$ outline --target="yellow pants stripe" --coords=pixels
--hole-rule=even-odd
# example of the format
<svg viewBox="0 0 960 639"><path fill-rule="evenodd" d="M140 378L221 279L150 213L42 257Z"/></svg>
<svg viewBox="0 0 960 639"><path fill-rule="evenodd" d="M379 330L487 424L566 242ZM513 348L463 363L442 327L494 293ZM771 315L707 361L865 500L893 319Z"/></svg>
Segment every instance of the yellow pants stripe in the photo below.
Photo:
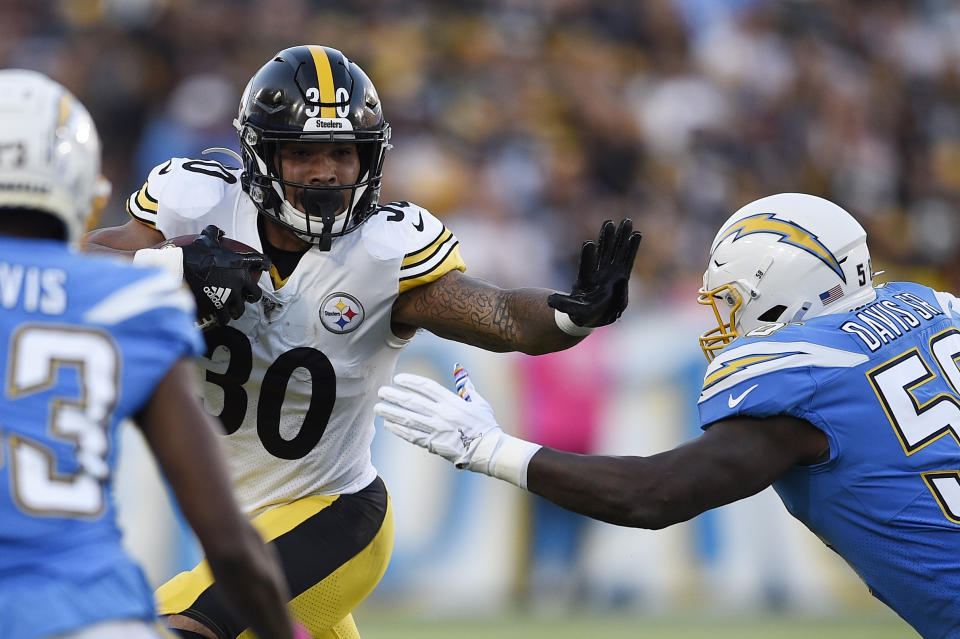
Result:
<svg viewBox="0 0 960 639"><path fill-rule="evenodd" d="M304 521L327 507L337 499L338 495L330 496L312 496L266 511L251 522L266 543L291 530ZM158 602L158 614L163 615L179 613L189 607L203 591L207 589L214 581L207 561L204 560L189 572L182 572L156 590L156 598Z"/></svg>
<svg viewBox="0 0 960 639"><path fill-rule="evenodd" d="M309 628L314 637L326 639L360 639L350 612L379 584L389 562L394 536L392 504L380 479L356 495L311 496L264 512L252 521L256 530L280 555L294 596L290 603L291 613ZM208 591L215 582L205 559L192 570L177 575L156 591L159 615L185 614L212 628L219 636L250 638L254 636L227 607L218 589ZM323 512L341 500L345 500L330 512Z"/></svg>

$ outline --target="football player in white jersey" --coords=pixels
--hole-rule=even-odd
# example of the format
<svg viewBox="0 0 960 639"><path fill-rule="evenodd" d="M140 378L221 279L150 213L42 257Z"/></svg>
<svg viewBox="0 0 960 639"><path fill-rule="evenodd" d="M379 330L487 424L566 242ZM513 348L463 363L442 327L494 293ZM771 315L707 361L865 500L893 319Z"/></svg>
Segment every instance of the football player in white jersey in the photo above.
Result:
<svg viewBox="0 0 960 639"><path fill-rule="evenodd" d="M152 171L143 187L128 200L129 223L89 234L92 249L133 252L135 262L165 265L178 272L197 268L175 248L155 248L162 241L215 225L230 237L267 254L273 266L259 281L263 298L247 304L241 316L206 330L205 403L223 422L234 485L239 499L263 536L280 554L292 593L292 609L317 637L359 638L351 610L373 590L385 571L392 547L393 521L388 494L370 459L376 391L389 380L400 352L418 328L493 351L550 352L574 346L595 327L615 322L627 304L627 282L640 239L629 221L604 223L599 242L584 243L579 276L570 295L535 288L508 290L465 276L457 238L430 212L407 201L378 206L381 171L391 135L376 90L364 72L335 48L310 45L281 50L255 74L244 91L237 120L243 168L231 168L209 160L172 159ZM178 576L158 590L161 614L171 615L170 624L215 639L237 638L245 629L222 604L218 588L202 565ZM240 281L211 296L226 304L244 288Z"/></svg>

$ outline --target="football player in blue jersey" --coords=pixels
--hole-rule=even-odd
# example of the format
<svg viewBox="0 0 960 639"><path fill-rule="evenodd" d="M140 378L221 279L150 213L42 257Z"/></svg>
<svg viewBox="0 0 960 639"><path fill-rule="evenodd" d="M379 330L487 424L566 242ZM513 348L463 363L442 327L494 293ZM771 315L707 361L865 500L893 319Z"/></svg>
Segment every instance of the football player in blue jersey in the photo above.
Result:
<svg viewBox="0 0 960 639"><path fill-rule="evenodd" d="M785 193L764 198L744 206L725 222L713 242L698 301L712 308L718 325L699 339L709 362L698 402L703 434L672 450L647 457L581 456L546 448L503 434L489 405L466 378L457 380L463 399L430 379L407 374L396 375L393 386L382 387L376 411L394 433L465 468L512 482L573 511L617 525L660 529L773 486L790 512L850 563L875 595L927 638L960 637L960 299L915 283L895 282L875 287L864 229L841 207L812 195Z"/></svg>
<svg viewBox="0 0 960 639"><path fill-rule="evenodd" d="M17 639L48 637L96 639L148 639L169 636L156 621L155 602L141 569L122 548L112 492L121 419L135 417L206 553L210 572L223 582L229 601L262 637L296 637L285 607L287 592L280 568L236 506L211 422L197 400L189 358L202 352L193 298L177 279L160 270L135 268L115 260L78 254L71 245L109 194L109 185L100 175L100 142L89 113L65 88L39 73L22 70L0 70L0 314L1 374L5 391L0 397L0 638Z"/></svg>

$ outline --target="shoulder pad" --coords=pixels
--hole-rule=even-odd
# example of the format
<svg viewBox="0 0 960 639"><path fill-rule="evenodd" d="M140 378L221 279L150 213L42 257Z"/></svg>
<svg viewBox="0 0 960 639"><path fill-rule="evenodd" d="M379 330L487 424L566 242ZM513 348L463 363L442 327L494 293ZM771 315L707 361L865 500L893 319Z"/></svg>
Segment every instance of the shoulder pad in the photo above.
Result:
<svg viewBox="0 0 960 639"><path fill-rule="evenodd" d="M405 201L396 201L378 207L374 214L378 219L397 224L390 229L397 237L401 236L406 253L428 245L446 230L444 224L427 210L415 204Z"/></svg>
<svg viewBox="0 0 960 639"><path fill-rule="evenodd" d="M238 184L240 169L228 167L216 161L179 158L174 158L152 169L143 186L127 199L127 212L135 219L153 228L161 230L163 226L163 218L168 215L185 218L195 218L219 204L226 196L228 188Z"/></svg>
<svg viewBox="0 0 960 639"><path fill-rule="evenodd" d="M460 255L458 239L439 219L423 208L405 201L399 201L380 206L375 215L379 223L378 241L388 244L397 256L402 256L399 287L400 292L435 280L451 270L465 270L466 266Z"/></svg>

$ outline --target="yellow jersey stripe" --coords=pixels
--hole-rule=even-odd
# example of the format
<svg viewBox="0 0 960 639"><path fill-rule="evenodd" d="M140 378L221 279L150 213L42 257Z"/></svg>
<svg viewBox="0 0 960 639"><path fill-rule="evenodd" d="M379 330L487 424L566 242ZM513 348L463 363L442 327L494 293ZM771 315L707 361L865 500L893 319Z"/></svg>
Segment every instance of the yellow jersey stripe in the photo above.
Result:
<svg viewBox="0 0 960 639"><path fill-rule="evenodd" d="M450 230L444 228L436 239L423 249L406 255L402 261L401 268L410 268L426 261L430 259L453 234Z"/></svg>
<svg viewBox="0 0 960 639"><path fill-rule="evenodd" d="M271 264L269 271L270 276L275 290L279 290L288 280L289 276L286 278L282 278L279 273L275 265Z"/></svg>
<svg viewBox="0 0 960 639"><path fill-rule="evenodd" d="M159 210L158 201L150 195L148 189L149 184L147 181L143 186L136 194L136 203L142 210L155 213Z"/></svg>
<svg viewBox="0 0 960 639"><path fill-rule="evenodd" d="M308 45L314 61L317 73L317 86L320 96L319 102L330 103L336 102L335 90L330 61L323 47L315 45ZM322 106L320 112L320 117L325 118L336 118L336 109L332 106Z"/></svg>
<svg viewBox="0 0 960 639"><path fill-rule="evenodd" d="M131 207L130 203L134 196L131 196L126 203L126 211L128 215L135 220L148 226L155 229L156 225L155 221L139 215L137 211L134 211L133 207Z"/></svg>
<svg viewBox="0 0 960 639"><path fill-rule="evenodd" d="M456 242L442 261L435 267L428 272L415 275L404 278L400 278L399 285L399 294L403 292L434 281L445 274L453 270L466 271L466 265L461 256L459 251L458 242Z"/></svg>

